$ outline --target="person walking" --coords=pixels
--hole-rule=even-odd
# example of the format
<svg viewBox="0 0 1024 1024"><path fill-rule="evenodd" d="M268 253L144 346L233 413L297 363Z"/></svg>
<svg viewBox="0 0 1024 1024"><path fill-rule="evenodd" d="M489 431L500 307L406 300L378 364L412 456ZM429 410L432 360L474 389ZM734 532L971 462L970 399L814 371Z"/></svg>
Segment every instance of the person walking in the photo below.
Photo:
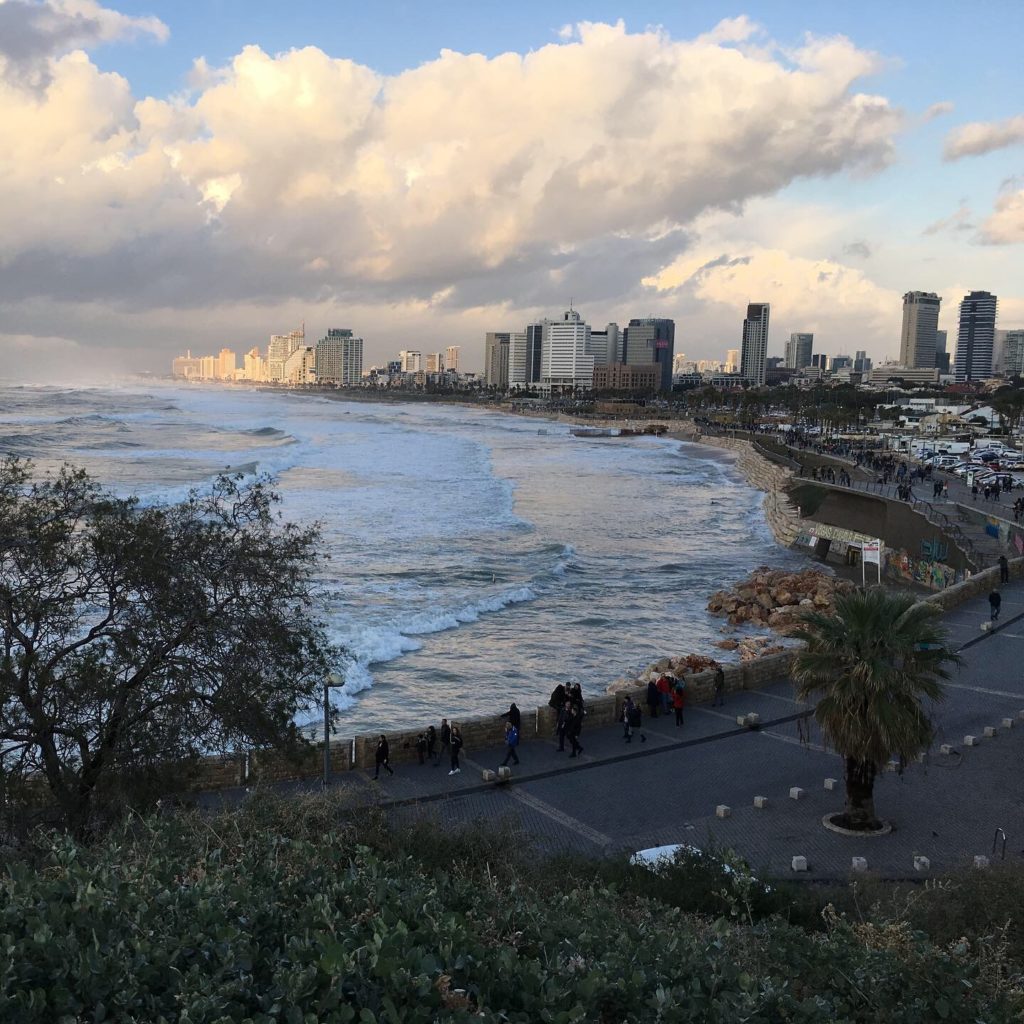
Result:
<svg viewBox="0 0 1024 1024"><path fill-rule="evenodd" d="M417 752L419 765L425 764L425 756L427 752L427 741L425 733L420 733L417 738L415 747Z"/></svg>
<svg viewBox="0 0 1024 1024"><path fill-rule="evenodd" d="M664 716L668 716L671 703L671 697L672 685L674 681L668 674L662 673L658 679L656 685L661 698L661 712Z"/></svg>
<svg viewBox="0 0 1024 1024"><path fill-rule="evenodd" d="M516 766L520 763L517 752L517 748L519 741L519 729L510 722L506 722L505 730L506 756L502 763L503 767L508 765L510 758Z"/></svg>
<svg viewBox="0 0 1024 1024"><path fill-rule="evenodd" d="M976 502L978 495L978 486L976 483L972 483L971 490L972 500Z"/></svg>
<svg viewBox="0 0 1024 1024"><path fill-rule="evenodd" d="M379 773L382 766L387 770L390 775L395 774L389 763L389 745L385 735L380 734L375 754L375 774L373 777L375 780L379 778Z"/></svg>
<svg viewBox="0 0 1024 1024"><path fill-rule="evenodd" d="M461 731L458 725L452 724L450 731L450 748L451 752L450 757L451 768L448 774L453 775L461 772L461 768L459 762L459 757L463 744L461 735Z"/></svg>
<svg viewBox="0 0 1024 1024"><path fill-rule="evenodd" d="M621 720L624 730L623 737L626 742L631 742L631 732L630 717L634 704L632 697L627 695L624 702L621 716Z"/></svg>
<svg viewBox="0 0 1024 1024"><path fill-rule="evenodd" d="M451 735L452 731L447 719L442 717L440 731L440 750L438 759L439 763L442 758L451 756Z"/></svg>
<svg viewBox="0 0 1024 1024"><path fill-rule="evenodd" d="M579 741L579 737L582 731L583 717L582 709L577 706L572 706L570 714L570 718L566 730L566 734L570 741L571 745L571 749L570 758L575 758L578 754L582 754L583 748Z"/></svg>
<svg viewBox="0 0 1024 1024"><path fill-rule="evenodd" d="M1009 565L1005 553L999 556L998 562L1000 573L1000 583L1001 585L1009 583Z"/></svg>
<svg viewBox="0 0 1024 1024"><path fill-rule="evenodd" d="M550 696L548 704L557 712L559 712L567 698L567 690L564 684L559 683L555 688Z"/></svg>
<svg viewBox="0 0 1024 1024"><path fill-rule="evenodd" d="M652 678L647 685L646 700L649 710L649 716L656 719L661 701L661 696L658 690L656 681Z"/></svg>
<svg viewBox="0 0 1024 1024"><path fill-rule="evenodd" d="M998 589L993 589L989 596L990 612L990 619L993 624L998 620L1001 605L1001 595Z"/></svg>
<svg viewBox="0 0 1024 1024"><path fill-rule="evenodd" d="M437 731L433 725L428 727L426 734L427 748L427 757L435 766L438 764L437 743Z"/></svg>
<svg viewBox="0 0 1024 1024"><path fill-rule="evenodd" d="M642 709L639 704L633 703L629 710L628 724L629 734L627 738L627 742L631 742L633 730L638 730L640 735L641 742L646 742L646 735L643 729Z"/></svg>
<svg viewBox="0 0 1024 1024"><path fill-rule="evenodd" d="M558 752L564 752L565 748L564 745L568 729L572 715L572 706L570 701L566 700L558 711L556 729L556 733L559 743Z"/></svg>
<svg viewBox="0 0 1024 1024"><path fill-rule="evenodd" d="M672 692L672 705L675 712L675 723L677 727L683 726L684 722L683 712L685 700L685 685L682 680L677 680Z"/></svg>
<svg viewBox="0 0 1024 1024"><path fill-rule="evenodd" d="M721 664L717 664L715 669L715 673L713 687L713 696L712 707L717 706L724 706L725 673Z"/></svg>

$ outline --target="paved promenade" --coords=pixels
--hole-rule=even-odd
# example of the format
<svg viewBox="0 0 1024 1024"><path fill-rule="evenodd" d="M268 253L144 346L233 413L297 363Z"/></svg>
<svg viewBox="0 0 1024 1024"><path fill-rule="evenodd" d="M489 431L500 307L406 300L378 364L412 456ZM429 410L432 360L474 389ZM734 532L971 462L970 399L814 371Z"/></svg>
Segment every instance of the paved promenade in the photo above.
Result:
<svg viewBox="0 0 1024 1024"><path fill-rule="evenodd" d="M837 754L827 751L786 679L758 691L729 694L726 708L688 707L684 727L676 728L673 718L646 719L647 743L625 744L618 726L583 732L584 755L576 761L557 751L556 740L524 742L509 785L483 784L481 770L498 767L504 748L464 750L462 774L449 777L448 767L402 763L378 781L360 770L339 774L332 786L356 802L379 803L399 820L426 817L446 823L510 819L532 836L541 849L601 855L678 842L732 846L765 875L789 874L793 855L807 856L812 879L846 876L853 856L867 857L870 872L889 877L914 876L913 856L928 856L933 873L971 864L974 854L991 854L995 828L1006 830L1008 860L1024 857L1024 801L1020 789L1024 756L1024 636L1024 581L1003 587L1002 619L994 633L980 630L988 615L987 599L975 599L946 614L944 621L965 662L948 688L948 699L934 710L938 734L932 754L902 774L884 773L876 784L876 809L895 824L890 836L863 839L838 836L822 827L821 816L843 807L842 766ZM736 714L758 711L764 726L757 732L736 727ZM720 820L714 813L719 803L731 806L731 816ZM801 787L807 795L798 802L789 798L790 787ZM752 807L756 794L769 798L765 810ZM980 737L979 746L964 746L968 733ZM834 793L823 788L827 777L837 779ZM997 727L995 739L983 737L985 726ZM955 752L941 755L939 745L949 743ZM496 711L507 705L496 692ZM320 787L294 783L294 791Z"/></svg>

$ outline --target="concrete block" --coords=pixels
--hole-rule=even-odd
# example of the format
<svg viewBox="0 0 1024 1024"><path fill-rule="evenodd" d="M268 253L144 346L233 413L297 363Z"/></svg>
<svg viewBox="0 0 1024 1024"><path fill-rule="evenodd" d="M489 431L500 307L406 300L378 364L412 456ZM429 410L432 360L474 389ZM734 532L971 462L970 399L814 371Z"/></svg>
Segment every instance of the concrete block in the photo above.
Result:
<svg viewBox="0 0 1024 1024"><path fill-rule="evenodd" d="M806 872L808 869L808 864L806 856L793 856L791 863L791 867L794 872Z"/></svg>
<svg viewBox="0 0 1024 1024"><path fill-rule="evenodd" d="M745 715L747 727L760 724L760 714L752 712Z"/></svg>
<svg viewBox="0 0 1024 1024"><path fill-rule="evenodd" d="M1024 710L1020 710L1017 714L1017 719L1020 721L1024 721Z"/></svg>
<svg viewBox="0 0 1024 1024"><path fill-rule="evenodd" d="M834 778L826 778L824 781L824 789L828 791L835 791L837 787L837 780Z"/></svg>
<svg viewBox="0 0 1024 1024"><path fill-rule="evenodd" d="M753 800L753 806L758 809L764 809L768 804L768 799L764 796L755 796Z"/></svg>
<svg viewBox="0 0 1024 1024"><path fill-rule="evenodd" d="M496 778L496 773L492 770L486 769L482 771L482 780L485 782L493 782Z"/></svg>
<svg viewBox="0 0 1024 1024"><path fill-rule="evenodd" d="M983 728L983 733L986 738L993 738L996 736L997 732L996 728L991 726L987 726Z"/></svg>
<svg viewBox="0 0 1024 1024"><path fill-rule="evenodd" d="M914 855L913 862L914 870L920 872L930 870L930 859L924 856Z"/></svg>
<svg viewBox="0 0 1024 1024"><path fill-rule="evenodd" d="M738 726L745 727L747 724L747 715L738 715L736 718L736 722Z"/></svg>
<svg viewBox="0 0 1024 1024"><path fill-rule="evenodd" d="M716 816L722 820L731 816L731 808L726 805L718 805L716 808Z"/></svg>
<svg viewBox="0 0 1024 1024"><path fill-rule="evenodd" d="M983 632L989 632L993 627L993 622L989 621L982 622L980 627Z"/></svg>
<svg viewBox="0 0 1024 1024"><path fill-rule="evenodd" d="M973 866L977 869L987 869L990 865L990 861L988 856L982 855L976 855L973 859Z"/></svg>
<svg viewBox="0 0 1024 1024"><path fill-rule="evenodd" d="M1003 718L1001 724L1004 729L1012 729L1014 725L1014 718Z"/></svg>
<svg viewBox="0 0 1024 1024"><path fill-rule="evenodd" d="M797 800L804 798L805 792L801 787L790 787L789 794L790 799Z"/></svg>
<svg viewBox="0 0 1024 1024"><path fill-rule="evenodd" d="M851 869L856 872L865 872L867 869L867 860L863 857L853 856L851 863Z"/></svg>
<svg viewBox="0 0 1024 1024"><path fill-rule="evenodd" d="M972 746L976 746L980 743L980 739L973 735L965 735L963 742L965 746L971 747Z"/></svg>
<svg viewBox="0 0 1024 1024"><path fill-rule="evenodd" d="M951 755L954 753L954 749L952 745L948 744L944 744L940 746L940 753L944 755Z"/></svg>
<svg viewBox="0 0 1024 1024"><path fill-rule="evenodd" d="M502 766L497 769L497 777L499 781L508 781L512 776L511 768L507 766Z"/></svg>

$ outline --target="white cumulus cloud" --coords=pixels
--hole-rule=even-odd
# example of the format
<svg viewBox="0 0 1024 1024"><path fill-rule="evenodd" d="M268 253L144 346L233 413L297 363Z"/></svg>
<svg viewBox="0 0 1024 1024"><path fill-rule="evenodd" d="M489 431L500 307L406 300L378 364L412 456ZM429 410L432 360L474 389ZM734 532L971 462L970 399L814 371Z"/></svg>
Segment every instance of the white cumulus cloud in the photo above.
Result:
<svg viewBox="0 0 1024 1024"><path fill-rule="evenodd" d="M954 129L947 135L944 146L944 159L955 160L968 156L977 156L1024 142L1024 115L1018 115L1001 121L989 122L972 122Z"/></svg>

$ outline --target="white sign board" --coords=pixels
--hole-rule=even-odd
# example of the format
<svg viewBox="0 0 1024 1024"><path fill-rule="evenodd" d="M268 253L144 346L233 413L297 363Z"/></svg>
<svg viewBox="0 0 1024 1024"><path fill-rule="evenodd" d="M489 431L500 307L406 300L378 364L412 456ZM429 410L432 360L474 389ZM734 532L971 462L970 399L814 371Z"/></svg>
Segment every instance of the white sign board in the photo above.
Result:
<svg viewBox="0 0 1024 1024"><path fill-rule="evenodd" d="M866 563L880 564L881 540L865 541L862 546L862 560Z"/></svg>

